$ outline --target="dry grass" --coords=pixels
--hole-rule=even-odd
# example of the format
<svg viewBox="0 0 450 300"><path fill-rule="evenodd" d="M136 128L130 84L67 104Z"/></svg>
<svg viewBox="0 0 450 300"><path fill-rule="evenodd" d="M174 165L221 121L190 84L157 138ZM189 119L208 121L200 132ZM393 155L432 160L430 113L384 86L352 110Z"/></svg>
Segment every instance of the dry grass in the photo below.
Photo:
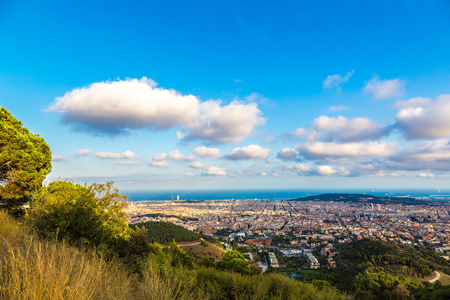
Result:
<svg viewBox="0 0 450 300"><path fill-rule="evenodd" d="M155 264L150 263L145 269L144 278L136 295L137 299L146 299L153 300L162 299L167 300L178 299L182 300L197 299L210 299L207 297L197 288L195 276L191 276L186 270L176 269L161 269ZM160 279L164 277L164 281Z"/></svg>
<svg viewBox="0 0 450 300"><path fill-rule="evenodd" d="M57 243L39 240L34 235L27 233L25 229L5 214L0 212L0 299L7 299L126 299L133 293L133 278L117 264L108 262L92 253L79 250L62 243Z"/></svg>
<svg viewBox="0 0 450 300"><path fill-rule="evenodd" d="M222 259L222 254L227 251L223 249L222 249L211 243L204 241L207 245L207 247L205 247L200 244L189 246L185 246L181 245L181 248L191 256L198 258L208 255L209 257L214 259L216 261L221 261Z"/></svg>
<svg viewBox="0 0 450 300"><path fill-rule="evenodd" d="M162 269L151 263L146 267L141 281L124 269L118 261L107 261L92 251L84 251L60 242L53 242L39 239L19 223L0 210L0 299L10 300L45 299L51 300L58 299L70 300L97 299L147 299L151 300L188 299L205 299L196 286L195 278L190 276L185 270L173 269Z"/></svg>
<svg viewBox="0 0 450 300"><path fill-rule="evenodd" d="M450 276L446 274L445 274L441 271L440 270L441 275L440 280L443 285L450 285Z"/></svg>

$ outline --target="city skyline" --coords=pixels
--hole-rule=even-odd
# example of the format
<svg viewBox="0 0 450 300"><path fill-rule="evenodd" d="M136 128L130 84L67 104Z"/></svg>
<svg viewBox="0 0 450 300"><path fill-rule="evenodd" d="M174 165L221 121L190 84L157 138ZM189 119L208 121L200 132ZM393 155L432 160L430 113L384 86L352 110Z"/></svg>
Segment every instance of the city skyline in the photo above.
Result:
<svg viewBox="0 0 450 300"><path fill-rule="evenodd" d="M43 137L53 150L53 169L46 181L68 178L78 183L114 181L120 189L131 190L145 189L340 188L420 188L449 189L450 149L450 5L444 1L395 1L387 3L349 1L344 4L327 1L316 3L227 2L221 3L172 1L167 3L139 2L132 4L112 2L105 6L101 2L53 3L49 1L34 3L5 1L0 4L0 43L7 47L0 47L0 103L31 131Z"/></svg>

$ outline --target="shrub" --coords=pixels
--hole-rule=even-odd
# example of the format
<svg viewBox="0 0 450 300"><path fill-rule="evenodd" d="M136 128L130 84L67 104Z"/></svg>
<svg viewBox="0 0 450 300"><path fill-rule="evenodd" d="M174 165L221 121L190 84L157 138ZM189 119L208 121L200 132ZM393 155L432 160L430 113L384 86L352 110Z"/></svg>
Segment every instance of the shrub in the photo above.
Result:
<svg viewBox="0 0 450 300"><path fill-rule="evenodd" d="M89 186L83 186L66 181L56 181L50 183L48 187L43 187L31 203L31 209L27 218L40 235L66 240L79 243L86 243L94 245L106 244L115 246L122 240L128 240L130 230L127 223L126 214L123 210L126 205L125 200L128 198L118 193L118 190L113 188L113 183L109 182L105 184L93 184Z"/></svg>

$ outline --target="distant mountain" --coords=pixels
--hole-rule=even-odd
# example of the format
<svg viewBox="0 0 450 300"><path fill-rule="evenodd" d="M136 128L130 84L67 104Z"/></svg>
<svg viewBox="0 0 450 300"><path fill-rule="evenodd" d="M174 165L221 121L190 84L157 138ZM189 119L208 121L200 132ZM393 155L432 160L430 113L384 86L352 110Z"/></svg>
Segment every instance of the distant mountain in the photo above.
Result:
<svg viewBox="0 0 450 300"><path fill-rule="evenodd" d="M437 203L432 201L426 200L422 200L414 198L408 197L393 197L385 196L385 197L363 194L350 194L330 193L326 193L326 194L304 197L288 200L289 201L323 201L346 202L359 203L382 204L392 204L415 205L437 205Z"/></svg>

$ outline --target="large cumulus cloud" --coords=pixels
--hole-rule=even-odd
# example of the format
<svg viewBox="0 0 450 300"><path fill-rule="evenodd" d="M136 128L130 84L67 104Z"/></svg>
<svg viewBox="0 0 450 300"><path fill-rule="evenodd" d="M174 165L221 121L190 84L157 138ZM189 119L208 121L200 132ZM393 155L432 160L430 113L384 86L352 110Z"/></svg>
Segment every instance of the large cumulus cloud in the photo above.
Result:
<svg viewBox="0 0 450 300"><path fill-rule="evenodd" d="M201 104L201 117L195 123L187 125L189 132L185 139L196 139L207 140L218 143L238 142L251 134L255 126L263 124L265 120L260 116L261 112L258 108L256 103L245 104L235 101L226 106L221 106L221 102L209 100Z"/></svg>
<svg viewBox="0 0 450 300"><path fill-rule="evenodd" d="M434 101L430 101L426 98L415 98L408 101L402 102L402 108L396 116L396 126L405 133L406 137L411 139L418 138L441 138L450 136L450 94L442 94ZM423 101L417 101L417 99L421 100Z"/></svg>
<svg viewBox="0 0 450 300"><path fill-rule="evenodd" d="M359 141L368 139L370 140L377 139L389 133L389 128L367 118L360 117L358 118L348 119L342 116L334 117L320 116L314 120L313 127L317 132L320 132L319 136L326 140L335 140L347 142L352 141Z"/></svg>
<svg viewBox="0 0 450 300"><path fill-rule="evenodd" d="M389 134L391 130L391 126L381 124L368 118L361 117L349 119L343 116L331 117L322 115L314 119L313 123L305 127L296 129L295 132L286 134L288 137L295 138L303 137L310 141L315 141L319 140L324 141L349 142L353 142L367 140L376 140L384 136Z"/></svg>
<svg viewBox="0 0 450 300"><path fill-rule="evenodd" d="M384 157L394 153L394 145L383 141L370 141L366 142L343 143L327 142L311 142L297 147L298 150L303 157L307 159L343 158L354 157L352 158L363 157L369 158L374 157Z"/></svg>
<svg viewBox="0 0 450 300"><path fill-rule="evenodd" d="M390 160L387 164L391 169L412 170L410 171L427 170L450 171L450 139L444 138L432 141L426 141L420 142L410 147L406 148L392 156Z"/></svg>
<svg viewBox="0 0 450 300"><path fill-rule="evenodd" d="M179 128L184 139L200 139L217 143L238 142L249 136L257 125L263 124L265 120L261 117L261 113L256 103L243 103L236 101L224 106L220 101L211 100L202 102L195 95L183 95L176 91L158 87L153 80L144 77L140 79L131 79L101 82L94 83L86 87L77 88L56 99L55 103L50 106L48 110L57 112L63 115L63 122L74 126L79 129L102 134L117 135L134 129L145 128L153 130L165 130L175 127Z"/></svg>

